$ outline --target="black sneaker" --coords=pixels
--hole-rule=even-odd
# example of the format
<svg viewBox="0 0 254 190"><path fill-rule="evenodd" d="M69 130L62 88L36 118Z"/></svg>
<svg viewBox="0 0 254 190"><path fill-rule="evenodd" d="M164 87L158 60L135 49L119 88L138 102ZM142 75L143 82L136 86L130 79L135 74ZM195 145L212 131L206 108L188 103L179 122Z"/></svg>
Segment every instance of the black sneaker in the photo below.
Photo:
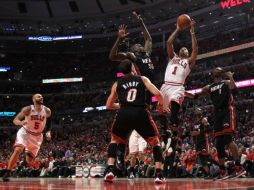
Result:
<svg viewBox="0 0 254 190"><path fill-rule="evenodd" d="M162 173L163 172L160 172L156 174L155 180L155 184L164 184L166 181Z"/></svg>
<svg viewBox="0 0 254 190"><path fill-rule="evenodd" d="M105 182L108 182L112 183L115 176L114 171L114 166L108 166L106 169L106 173L104 179Z"/></svg>
<svg viewBox="0 0 254 190"><path fill-rule="evenodd" d="M11 171L7 170L6 171L2 178L3 182L7 182L11 180L9 179L10 177L10 172Z"/></svg>

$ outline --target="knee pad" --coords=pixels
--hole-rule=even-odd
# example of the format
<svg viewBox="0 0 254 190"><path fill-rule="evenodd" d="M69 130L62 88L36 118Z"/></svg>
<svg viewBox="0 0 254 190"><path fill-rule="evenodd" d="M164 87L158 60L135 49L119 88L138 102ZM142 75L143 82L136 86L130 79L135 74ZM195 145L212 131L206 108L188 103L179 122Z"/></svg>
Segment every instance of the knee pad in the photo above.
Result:
<svg viewBox="0 0 254 190"><path fill-rule="evenodd" d="M178 114L180 109L180 106L177 102L171 101L171 114L170 121L172 125L178 126L179 122L178 118Z"/></svg>
<svg viewBox="0 0 254 190"><path fill-rule="evenodd" d="M117 152L117 144L115 143L110 143L108 149L108 158L116 158Z"/></svg>
<svg viewBox="0 0 254 190"><path fill-rule="evenodd" d="M161 147L157 145L158 146L154 146L153 149L153 153L155 162L163 162L164 160L162 155L162 151Z"/></svg>

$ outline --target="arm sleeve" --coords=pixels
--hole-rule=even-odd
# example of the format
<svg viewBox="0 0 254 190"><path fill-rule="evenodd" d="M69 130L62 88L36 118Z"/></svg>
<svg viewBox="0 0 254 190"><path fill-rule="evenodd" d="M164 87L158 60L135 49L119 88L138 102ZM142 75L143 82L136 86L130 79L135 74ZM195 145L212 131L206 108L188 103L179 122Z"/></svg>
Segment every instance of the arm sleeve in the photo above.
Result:
<svg viewBox="0 0 254 190"><path fill-rule="evenodd" d="M44 130L44 132L51 131L51 127L52 129L51 124L51 118L50 116L47 120L47 122L46 126Z"/></svg>

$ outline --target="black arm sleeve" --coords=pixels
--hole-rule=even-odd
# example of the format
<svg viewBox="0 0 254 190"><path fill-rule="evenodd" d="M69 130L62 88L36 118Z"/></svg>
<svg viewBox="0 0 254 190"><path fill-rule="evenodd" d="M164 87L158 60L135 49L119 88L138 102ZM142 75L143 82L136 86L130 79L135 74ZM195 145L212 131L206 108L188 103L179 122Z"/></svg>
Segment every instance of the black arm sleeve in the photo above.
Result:
<svg viewBox="0 0 254 190"><path fill-rule="evenodd" d="M44 132L51 131L51 118L50 116L47 120L47 122L46 126L44 130Z"/></svg>

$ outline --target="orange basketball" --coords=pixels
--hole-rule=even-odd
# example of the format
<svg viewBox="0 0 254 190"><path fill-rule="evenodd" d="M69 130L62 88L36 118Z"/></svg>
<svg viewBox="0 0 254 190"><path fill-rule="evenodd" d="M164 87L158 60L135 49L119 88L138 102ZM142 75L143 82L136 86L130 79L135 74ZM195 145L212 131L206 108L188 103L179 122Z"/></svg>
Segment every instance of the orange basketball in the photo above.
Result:
<svg viewBox="0 0 254 190"><path fill-rule="evenodd" d="M184 14L180 15L177 19L177 23L179 27L183 30L189 27L190 27L191 19L189 16L190 15Z"/></svg>

